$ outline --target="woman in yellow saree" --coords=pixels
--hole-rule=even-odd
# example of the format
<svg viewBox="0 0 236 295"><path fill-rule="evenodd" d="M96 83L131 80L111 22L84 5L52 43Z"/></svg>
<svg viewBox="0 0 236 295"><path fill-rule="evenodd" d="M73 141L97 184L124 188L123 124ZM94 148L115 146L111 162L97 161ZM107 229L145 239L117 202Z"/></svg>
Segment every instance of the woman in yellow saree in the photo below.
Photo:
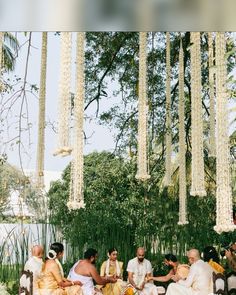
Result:
<svg viewBox="0 0 236 295"><path fill-rule="evenodd" d="M107 260L103 262L100 271L100 275L105 278L111 276L118 279L116 283L109 283L104 286L101 290L104 295L120 295L122 286L125 283L122 281L123 269L123 262L121 262L117 260L118 252L115 248L111 248L108 252L108 260Z"/></svg>
<svg viewBox="0 0 236 295"><path fill-rule="evenodd" d="M51 246L42 271L41 276L37 283L38 283L38 295L82 295L81 285L81 281L70 281L64 278L63 270L59 260L63 256L64 248L61 243L53 243Z"/></svg>

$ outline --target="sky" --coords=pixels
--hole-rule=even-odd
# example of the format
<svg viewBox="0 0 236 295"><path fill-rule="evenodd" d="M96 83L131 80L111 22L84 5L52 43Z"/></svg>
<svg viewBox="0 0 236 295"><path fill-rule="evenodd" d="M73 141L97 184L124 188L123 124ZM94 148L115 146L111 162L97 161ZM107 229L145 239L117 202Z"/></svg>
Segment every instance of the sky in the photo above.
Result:
<svg viewBox="0 0 236 295"><path fill-rule="evenodd" d="M46 95L46 121L56 124L58 112L58 88L59 74L60 52L60 37L52 33L48 33L48 47L47 70ZM90 137L84 147L84 155L94 151L108 150L112 151L114 147L113 135L108 128L100 125L95 120L85 121L84 129L87 137ZM25 169L35 169L36 163L37 135L38 111L38 98L27 93L29 109L29 120L32 124L31 133L30 137L32 144L28 145L28 134L24 131L23 142L28 155L22 153L23 164ZM45 170L56 171L62 171L67 165L72 157L61 158L60 156L54 157L53 153L56 148L57 136L50 125L47 125L45 132ZM32 46L30 55L28 72L27 77L28 82L39 86L41 54L41 32L33 32L32 37ZM15 71L9 74L12 79L16 75L22 77L24 74L27 50L27 44L21 47L17 61ZM11 147L7 150L8 156L8 161L12 164L19 166L19 159L17 145ZM112 103L112 88L108 93L108 97L103 99L100 106L101 111L107 109ZM96 106L94 102L86 111L86 115L94 116ZM20 44L24 44L29 35L18 33L17 37L19 40ZM72 75L75 75L75 51L74 49L73 56ZM17 114L19 110L19 103L14 106L14 110ZM74 82L73 80L71 89L74 93ZM75 36L73 36L73 46L75 47ZM14 127L13 130L10 136L14 138Z"/></svg>
<svg viewBox="0 0 236 295"><path fill-rule="evenodd" d="M48 48L47 71L46 100L46 121L55 124L57 123L58 93L59 69L60 59L60 37L52 33L48 33ZM22 141L26 151L21 153L24 170L25 169L35 170L36 165L37 133L38 115L38 98L27 93L27 97L29 108L29 122L32 124L29 145L29 137L27 132L23 132L23 137ZM111 132L106 126L101 126L94 120L87 120L84 124L86 136L90 138L84 147L84 155L96 151L100 151L104 150L113 151L115 145L114 140L114 130ZM63 171L70 161L71 156L63 158L52 156L56 148L57 136L50 124L46 126L45 135L45 170L54 171ZM39 86L41 54L41 32L33 32L32 37L32 45L30 55L27 77L28 82ZM29 34L17 33L17 37L21 45L22 45L17 59L15 71L8 74L12 79L16 75L22 77L24 74L26 60L27 48L26 42L28 38ZM10 145L6 145L9 163L18 167L20 166L18 148L18 144ZM108 97L101 100L100 106L100 110L103 111L109 108L115 102L118 100L111 95L116 85L112 84L108 90ZM14 122L9 131L9 138L14 138L16 134L17 122L16 116L19 112L20 105L19 101L12 107L11 121ZM86 115L95 117L96 103L93 103L86 112ZM75 51L74 49L73 56L72 75L75 75ZM230 115L230 121L235 117L235 112ZM75 49L75 33L73 34L73 45ZM74 92L74 81L72 80L71 90ZM232 124L231 131L235 128L235 124ZM0 146L0 153L3 151ZM235 107L235 103L230 105ZM24 124L27 124L25 119Z"/></svg>

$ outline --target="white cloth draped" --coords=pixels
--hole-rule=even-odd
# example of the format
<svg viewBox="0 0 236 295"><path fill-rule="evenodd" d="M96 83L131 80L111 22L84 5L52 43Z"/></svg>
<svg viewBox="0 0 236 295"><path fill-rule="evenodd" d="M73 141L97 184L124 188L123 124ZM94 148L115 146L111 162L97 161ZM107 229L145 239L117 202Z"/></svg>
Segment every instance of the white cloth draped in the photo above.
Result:
<svg viewBox="0 0 236 295"><path fill-rule="evenodd" d="M172 283L168 286L167 290L166 295L208 295L212 290L211 291L212 274L212 270L210 266L205 262L201 260L198 260L198 261L191 265L189 274L186 279L187 280L181 280L176 283Z"/></svg>
<svg viewBox="0 0 236 295"><path fill-rule="evenodd" d="M37 258L39 257L31 256L33 257L29 258L24 267L24 270L28 270L32 272L33 272L33 295L38 295L38 293L37 288L38 290L37 282L40 277L42 269L43 263L43 262L42 258Z"/></svg>
<svg viewBox="0 0 236 295"><path fill-rule="evenodd" d="M148 274L152 274L152 267L150 261L149 261L146 259L143 260L143 262L139 262L137 257L135 257L128 262L127 271L133 273L133 279L137 287L140 287L145 280L146 275ZM139 294L142 295L157 295L158 293L157 287L152 283L145 283L144 289L141 291L139 291Z"/></svg>

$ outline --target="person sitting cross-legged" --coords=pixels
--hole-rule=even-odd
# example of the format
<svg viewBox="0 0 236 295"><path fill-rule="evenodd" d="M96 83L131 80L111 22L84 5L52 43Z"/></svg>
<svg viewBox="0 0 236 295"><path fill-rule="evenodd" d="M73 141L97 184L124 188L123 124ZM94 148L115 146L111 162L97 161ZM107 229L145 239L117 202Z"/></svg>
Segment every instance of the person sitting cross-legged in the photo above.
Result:
<svg viewBox="0 0 236 295"><path fill-rule="evenodd" d="M152 275L152 268L151 264L149 260L145 259L145 250L142 246L137 249L137 257L131 259L128 263L127 269L128 273L128 280L132 287L131 288L133 289L133 293L138 292L138 294L143 295L156 295L158 294L158 290L156 286L153 283L147 282L147 278Z"/></svg>
<svg viewBox="0 0 236 295"><path fill-rule="evenodd" d="M122 280L123 270L123 262L117 260L118 252L116 248L110 248L108 252L108 259L102 263L100 271L100 275L105 278L112 277L116 278L118 282L112 283L107 283L101 290L104 295L118 295L121 293L122 285L123 287L124 283Z"/></svg>
<svg viewBox="0 0 236 295"><path fill-rule="evenodd" d="M171 280L174 275L178 276L179 279L186 279L187 276L189 272L189 265L185 264L180 264L175 255L171 254L166 254L165 257L164 264L169 267L170 267L170 271L164 276L160 276L154 277L152 276L148 277L148 281L153 280L159 282L167 282Z"/></svg>
<svg viewBox="0 0 236 295"><path fill-rule="evenodd" d="M92 295L101 294L101 291L94 286L93 279L97 284L101 285L105 285L108 283L115 283L117 282L117 278L108 276L109 277L104 278L99 275L95 267L95 265L98 255L97 250L93 249L94 248L89 248L84 254L84 259L80 260L77 261L71 269L69 273L68 278L72 280L78 280L82 282L82 285L83 295Z"/></svg>
<svg viewBox="0 0 236 295"><path fill-rule="evenodd" d="M62 244L56 242L51 245L47 257L46 261L43 267L40 279L38 281L38 294L41 295L83 295L81 287L82 283L77 280L72 281L65 278L62 267L59 260L63 256L64 248Z"/></svg>
<svg viewBox="0 0 236 295"><path fill-rule="evenodd" d="M172 279L178 281L170 284L167 289L166 295L208 295L211 291L212 274L212 270L209 264L200 259L200 255L198 249L191 249L187 254L189 262L191 265L189 273L185 280L180 279L180 281L178 277L173 276Z"/></svg>

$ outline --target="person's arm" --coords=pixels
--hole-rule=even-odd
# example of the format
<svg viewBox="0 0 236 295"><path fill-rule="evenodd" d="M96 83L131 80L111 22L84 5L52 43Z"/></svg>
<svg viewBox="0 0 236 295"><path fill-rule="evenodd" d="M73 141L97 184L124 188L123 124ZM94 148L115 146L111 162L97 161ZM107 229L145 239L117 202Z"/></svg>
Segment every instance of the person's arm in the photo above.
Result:
<svg viewBox="0 0 236 295"><path fill-rule="evenodd" d="M104 285L108 283L114 283L118 280L116 279L115 278L111 277L104 278L99 275L95 267L93 266L91 266L91 268L90 272L91 276L95 281L98 285Z"/></svg>
<svg viewBox="0 0 236 295"><path fill-rule="evenodd" d="M122 279L123 277L123 262L118 262L120 267L120 274L119 278Z"/></svg>
<svg viewBox="0 0 236 295"><path fill-rule="evenodd" d="M75 285L79 285L82 286L82 283L79 281L72 281L74 282L64 279L62 276L59 268L56 262L52 261L51 263L50 261L50 270L54 278L57 282L59 287L63 287L62 288L71 286Z"/></svg>
<svg viewBox="0 0 236 295"><path fill-rule="evenodd" d="M133 272L128 272L128 280L131 285L136 289L139 289L136 285L133 279Z"/></svg>
<svg viewBox="0 0 236 295"><path fill-rule="evenodd" d="M171 271L166 275L164 276L152 277L153 276L148 277L148 281L152 280L160 282L168 282L170 280L174 273L173 274L173 270L169 270Z"/></svg>

